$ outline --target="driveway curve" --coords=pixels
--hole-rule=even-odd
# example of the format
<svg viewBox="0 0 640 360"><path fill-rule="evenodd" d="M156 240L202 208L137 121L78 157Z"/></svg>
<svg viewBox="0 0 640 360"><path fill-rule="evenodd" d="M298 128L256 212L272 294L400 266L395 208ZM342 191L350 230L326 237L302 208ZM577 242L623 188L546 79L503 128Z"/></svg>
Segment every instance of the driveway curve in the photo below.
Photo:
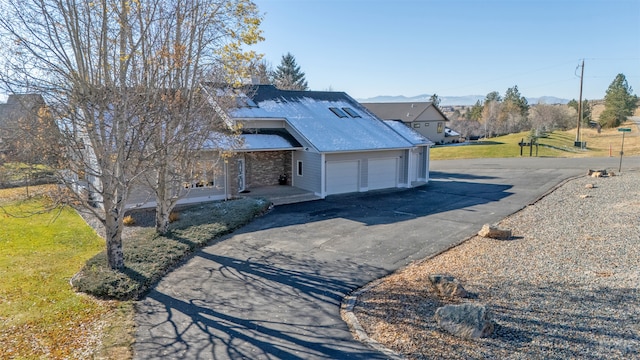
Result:
<svg viewBox="0 0 640 360"><path fill-rule="evenodd" d="M342 298L355 290L416 260L439 253L473 235L485 223L493 223L533 202L568 178L584 174L587 169L617 169L617 158L560 159L552 158L517 158L444 161L431 161L431 180L428 185L413 189L333 196L324 200L281 206L243 228L203 249L183 265L168 275L142 300L136 304L136 341L133 352L136 359L385 359L383 354L353 339L348 327L339 317ZM628 166L638 168L640 159L628 158Z"/></svg>

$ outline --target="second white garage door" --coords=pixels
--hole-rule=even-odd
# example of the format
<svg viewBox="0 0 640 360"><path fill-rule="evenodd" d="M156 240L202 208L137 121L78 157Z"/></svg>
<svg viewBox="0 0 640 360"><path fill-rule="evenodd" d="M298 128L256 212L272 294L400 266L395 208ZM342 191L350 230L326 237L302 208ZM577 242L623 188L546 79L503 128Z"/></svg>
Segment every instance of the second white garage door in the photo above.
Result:
<svg viewBox="0 0 640 360"><path fill-rule="evenodd" d="M397 187L398 171L397 167L398 165L398 158L385 158L381 159L368 159L368 190L391 188Z"/></svg>

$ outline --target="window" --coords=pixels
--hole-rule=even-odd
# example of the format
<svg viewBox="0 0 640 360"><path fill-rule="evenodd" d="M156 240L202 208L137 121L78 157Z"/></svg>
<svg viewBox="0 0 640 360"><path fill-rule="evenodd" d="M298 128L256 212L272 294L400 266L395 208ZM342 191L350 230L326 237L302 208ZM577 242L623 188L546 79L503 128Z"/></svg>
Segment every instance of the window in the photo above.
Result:
<svg viewBox="0 0 640 360"><path fill-rule="evenodd" d="M342 110L347 113L347 114L353 118L361 118L361 115L356 112L356 111L351 108L347 107L343 107Z"/></svg>
<svg viewBox="0 0 640 360"><path fill-rule="evenodd" d="M444 125L443 127L443 122L438 122L437 127L437 133L442 133L444 129L443 130Z"/></svg>
<svg viewBox="0 0 640 360"><path fill-rule="evenodd" d="M334 114L340 118L347 118L348 116L345 112L338 108L334 107L330 107L329 110L331 110Z"/></svg>
<svg viewBox="0 0 640 360"><path fill-rule="evenodd" d="M303 174L303 162L299 160L298 162L297 160L297 174L298 176L302 176Z"/></svg>
<svg viewBox="0 0 640 360"><path fill-rule="evenodd" d="M420 123L413 123L413 128L420 128Z"/></svg>

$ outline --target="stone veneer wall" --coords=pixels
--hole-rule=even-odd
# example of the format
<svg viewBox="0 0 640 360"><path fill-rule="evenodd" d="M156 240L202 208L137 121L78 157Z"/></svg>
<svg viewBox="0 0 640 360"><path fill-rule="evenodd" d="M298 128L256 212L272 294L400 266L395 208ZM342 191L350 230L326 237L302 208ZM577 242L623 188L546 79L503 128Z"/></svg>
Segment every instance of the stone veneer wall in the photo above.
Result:
<svg viewBox="0 0 640 360"><path fill-rule="evenodd" d="M282 173L287 175L287 185L291 185L291 162L292 156L291 151L266 151L264 152L254 152L240 153L235 155L228 160L229 194L232 196L238 194L238 170L237 161L241 158L245 158L245 188L249 190L253 187L275 185L279 185L279 177Z"/></svg>
<svg viewBox="0 0 640 360"><path fill-rule="evenodd" d="M279 178L281 174L287 174L287 185L291 184L291 151L270 151L268 152L253 152L245 153L246 173L246 180L247 188L262 186L275 185L279 185Z"/></svg>

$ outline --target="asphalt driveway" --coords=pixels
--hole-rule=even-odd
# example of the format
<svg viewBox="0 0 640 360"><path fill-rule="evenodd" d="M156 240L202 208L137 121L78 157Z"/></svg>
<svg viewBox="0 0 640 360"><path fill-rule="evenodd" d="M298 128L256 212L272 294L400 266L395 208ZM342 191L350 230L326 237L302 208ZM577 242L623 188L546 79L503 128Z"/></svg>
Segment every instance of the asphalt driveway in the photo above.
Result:
<svg viewBox="0 0 640 360"><path fill-rule="evenodd" d="M493 223L531 203L566 179L585 173L587 169L617 169L618 158L570 159L519 158L452 161L432 161L429 185L414 189L328 197L324 200L276 207L272 212L199 252L193 258L164 278L148 296L137 304L135 359L382 359L384 355L355 340L339 314L340 303L345 295L415 260L436 254L462 241L477 232L484 223ZM639 168L639 158L625 159L627 166Z"/></svg>

